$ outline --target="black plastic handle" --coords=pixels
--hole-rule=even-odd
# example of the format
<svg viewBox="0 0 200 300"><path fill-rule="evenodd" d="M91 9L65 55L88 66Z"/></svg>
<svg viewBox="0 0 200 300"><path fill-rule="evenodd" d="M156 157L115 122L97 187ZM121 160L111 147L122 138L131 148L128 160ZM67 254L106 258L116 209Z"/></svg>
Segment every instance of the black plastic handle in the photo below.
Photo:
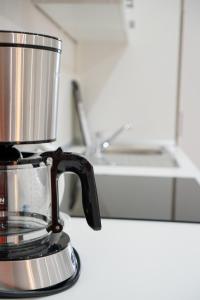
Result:
<svg viewBox="0 0 200 300"><path fill-rule="evenodd" d="M55 151L46 152L40 155L46 159L52 157L53 163L51 170L51 178L52 200L52 228L51 228L54 232L59 231L59 226L62 226L59 223L59 212L57 196L57 184L58 176L64 172L71 172L76 173L79 177L81 182L82 190L82 198L83 208L87 222L90 227L95 230L101 230L101 221L99 209L98 199L95 178L92 165L83 157L76 154L71 153L67 152L63 152L61 148L59 148Z"/></svg>

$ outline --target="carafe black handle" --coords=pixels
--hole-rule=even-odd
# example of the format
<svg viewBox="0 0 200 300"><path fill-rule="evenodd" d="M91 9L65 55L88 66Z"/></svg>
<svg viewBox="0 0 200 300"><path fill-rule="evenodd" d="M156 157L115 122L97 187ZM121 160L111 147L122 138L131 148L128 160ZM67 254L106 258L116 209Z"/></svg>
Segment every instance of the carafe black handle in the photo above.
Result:
<svg viewBox="0 0 200 300"><path fill-rule="evenodd" d="M81 182L82 190L82 198L83 208L87 222L90 227L95 230L101 230L101 222L99 208L97 192L96 187L95 178L92 165L84 157L68 152L63 152L61 148L59 148L55 151L46 152L40 155L47 159L52 158L51 176L52 206L52 226L51 230L54 232L60 232L62 226L59 222L59 202L57 198L57 186L58 176L64 172L71 172L76 173L79 177Z"/></svg>

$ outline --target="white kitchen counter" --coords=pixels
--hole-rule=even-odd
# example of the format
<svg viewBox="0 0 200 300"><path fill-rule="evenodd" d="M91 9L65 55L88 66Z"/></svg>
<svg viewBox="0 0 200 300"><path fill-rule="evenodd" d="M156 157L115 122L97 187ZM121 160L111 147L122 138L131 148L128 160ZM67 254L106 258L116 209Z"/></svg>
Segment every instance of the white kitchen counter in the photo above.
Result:
<svg viewBox="0 0 200 300"><path fill-rule="evenodd" d="M82 264L81 275L75 286L68 290L62 293L48 297L47 299L64 300L80 300L84 299L91 300L113 299L156 300L200 300L200 286L199 282L200 276L200 225L194 224L182 224L162 222L156 222L109 220L102 220L103 229L99 232L92 231L87 225L85 219L75 218L65 224L70 235L73 245L80 254Z"/></svg>

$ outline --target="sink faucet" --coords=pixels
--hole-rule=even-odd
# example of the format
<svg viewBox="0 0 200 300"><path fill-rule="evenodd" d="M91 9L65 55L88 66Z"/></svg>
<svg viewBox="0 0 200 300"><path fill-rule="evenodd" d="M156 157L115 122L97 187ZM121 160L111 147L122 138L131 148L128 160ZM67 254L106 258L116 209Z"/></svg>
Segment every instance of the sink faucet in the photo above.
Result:
<svg viewBox="0 0 200 300"><path fill-rule="evenodd" d="M82 99L81 94L80 88L78 82L74 79L71 84L72 84L72 93L76 108L79 122L82 135L84 143L86 147L86 149L83 153L92 154L100 154L102 153L109 147L113 140L114 140L123 132L132 128L132 124L131 123L127 123L123 125L118 129L109 137L106 139L102 141L101 137L101 133L99 132L96 133L96 139L93 137L90 131L88 122Z"/></svg>
<svg viewBox="0 0 200 300"><path fill-rule="evenodd" d="M97 143L96 152L99 153L99 152L101 153L105 151L118 136L125 131L126 131L133 128L132 124L131 123L127 123L123 125L118 129L110 136L106 139L102 141L98 142L99 139L100 141L100 134L98 131L96 135L97 139Z"/></svg>

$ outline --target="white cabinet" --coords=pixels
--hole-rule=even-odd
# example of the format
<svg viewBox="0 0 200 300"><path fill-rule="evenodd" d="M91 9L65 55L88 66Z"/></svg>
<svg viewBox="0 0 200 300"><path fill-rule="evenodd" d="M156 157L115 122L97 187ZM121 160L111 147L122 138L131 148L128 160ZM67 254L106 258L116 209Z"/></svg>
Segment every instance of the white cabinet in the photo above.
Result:
<svg viewBox="0 0 200 300"><path fill-rule="evenodd" d="M130 12L133 8L133 0L64 0L60 1L52 0L33 0L36 7L46 15L74 40L78 42L89 41L113 41L122 42L128 40L128 30L134 25Z"/></svg>

